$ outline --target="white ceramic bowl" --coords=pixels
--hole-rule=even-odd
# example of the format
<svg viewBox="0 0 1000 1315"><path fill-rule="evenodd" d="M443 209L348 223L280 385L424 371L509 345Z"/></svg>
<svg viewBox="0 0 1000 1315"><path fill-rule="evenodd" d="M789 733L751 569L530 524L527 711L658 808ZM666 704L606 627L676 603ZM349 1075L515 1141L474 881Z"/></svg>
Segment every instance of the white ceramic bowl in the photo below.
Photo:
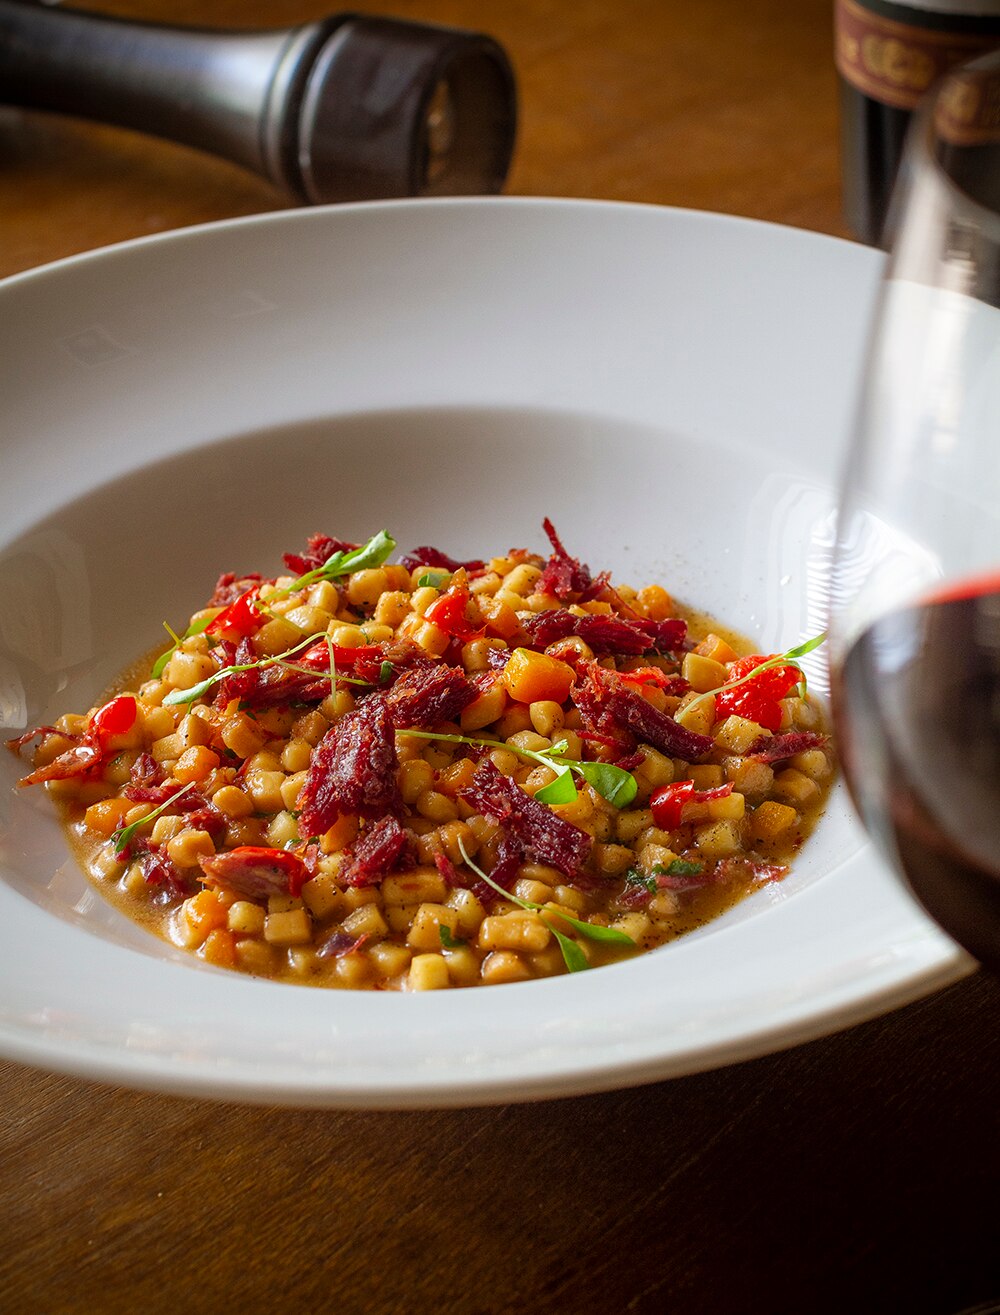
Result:
<svg viewBox="0 0 1000 1315"><path fill-rule="evenodd" d="M835 481L881 257L862 246L722 216L596 203L459 199L298 211L194 229L79 257L0 284L0 368L5 479L0 484L0 712L8 734L90 704L115 673L203 602L221 569L271 571L314 530L360 540L386 525L404 547L431 542L460 557L544 544L539 524L550 515L573 553L629 582L657 581L778 650L823 627ZM951 980L970 965L915 909L865 845L840 789L791 874L700 932L642 958L590 973L499 988L414 995L324 991L270 983L208 968L147 934L112 910L76 869L42 792L14 792L18 763L4 753L0 774L0 1050L25 1062L137 1086L258 1101L327 1105L417 1106L531 1098L647 1081L755 1055L867 1017Z"/></svg>

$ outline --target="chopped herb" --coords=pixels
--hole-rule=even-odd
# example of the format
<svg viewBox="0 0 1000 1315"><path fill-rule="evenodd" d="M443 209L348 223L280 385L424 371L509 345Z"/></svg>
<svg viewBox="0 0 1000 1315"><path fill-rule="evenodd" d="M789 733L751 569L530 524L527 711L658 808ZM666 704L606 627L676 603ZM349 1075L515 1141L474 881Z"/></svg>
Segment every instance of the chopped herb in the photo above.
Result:
<svg viewBox="0 0 1000 1315"><path fill-rule="evenodd" d="M461 939L455 938L447 926L440 923L438 928L440 941L444 949L456 950L466 946L467 942Z"/></svg>
<svg viewBox="0 0 1000 1315"><path fill-rule="evenodd" d="M418 579L418 587L432 587L440 590L441 585L447 582L450 577L448 573L442 572L427 572Z"/></svg>
<svg viewBox="0 0 1000 1315"><path fill-rule="evenodd" d="M379 677L379 684L388 684L396 671L391 661L385 660L380 664Z"/></svg>
<svg viewBox="0 0 1000 1315"><path fill-rule="evenodd" d="M653 869L654 874L662 874L674 876L692 876L701 875L704 871L704 864L696 861L690 861L682 859L675 859L668 866L656 865Z"/></svg>
<svg viewBox="0 0 1000 1315"><path fill-rule="evenodd" d="M627 887L641 887L653 894L657 893L659 889L654 875L647 876L635 868L630 868L626 871L624 879Z"/></svg>
<svg viewBox="0 0 1000 1315"><path fill-rule="evenodd" d="M581 935L591 940L635 947L635 942L631 937L616 929L584 922L560 911L558 917L561 921L569 924ZM585 956L576 942L558 931L547 916L542 915L541 920L555 937L560 948L568 971L575 972L590 968ZM471 870L501 896L527 911L541 912L544 906L518 897L495 882L469 856L460 837L458 845L464 861Z"/></svg>
<svg viewBox="0 0 1000 1315"><path fill-rule="evenodd" d="M115 830L110 837L113 843L116 854L120 854L128 847L138 828L146 822L150 821L159 816L179 798L194 787L195 782L189 782L182 786L170 797L144 817L125 827L121 827Z"/></svg>

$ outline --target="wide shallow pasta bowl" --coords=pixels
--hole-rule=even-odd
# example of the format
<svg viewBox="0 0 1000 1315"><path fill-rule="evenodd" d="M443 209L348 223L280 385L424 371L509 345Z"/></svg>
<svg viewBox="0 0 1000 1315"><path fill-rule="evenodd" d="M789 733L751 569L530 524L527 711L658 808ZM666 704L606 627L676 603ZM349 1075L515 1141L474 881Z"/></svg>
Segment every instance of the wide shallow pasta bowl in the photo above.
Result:
<svg viewBox="0 0 1000 1315"><path fill-rule="evenodd" d="M597 203L457 199L285 213L189 230L71 259L0 284L0 367L6 478L0 484L0 708L6 737L69 710L86 710L118 672L204 601L221 569L276 571L282 553L316 530L361 541L385 525L405 547L430 542L459 557L544 545L540 522L550 515L574 554L630 583L657 581L778 651L823 628L835 482L881 258L867 249L815 235L719 216ZM971 966L914 908L866 845L840 788L791 873L705 928L644 957L594 971L521 984L431 993L347 992L275 984L207 967L128 922L81 876L42 792L14 791L20 765L0 754L0 1051L22 1062L133 1086L262 1102L379 1107L463 1104L569 1094L664 1078L757 1055L867 1018L951 981Z"/></svg>

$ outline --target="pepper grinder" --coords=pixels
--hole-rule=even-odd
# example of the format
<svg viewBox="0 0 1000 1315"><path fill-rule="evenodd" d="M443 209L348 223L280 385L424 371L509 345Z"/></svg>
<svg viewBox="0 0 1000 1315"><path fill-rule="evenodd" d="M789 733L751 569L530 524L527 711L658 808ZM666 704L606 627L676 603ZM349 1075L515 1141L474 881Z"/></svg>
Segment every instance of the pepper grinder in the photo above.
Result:
<svg viewBox="0 0 1000 1315"><path fill-rule="evenodd" d="M237 32L143 23L75 10L51 9L28 0L0 0L0 102L72 115L146 132L220 155L254 171L308 204L405 196L493 193L503 186L513 149L516 97L513 72L504 50L486 34L349 12L283 31Z"/></svg>

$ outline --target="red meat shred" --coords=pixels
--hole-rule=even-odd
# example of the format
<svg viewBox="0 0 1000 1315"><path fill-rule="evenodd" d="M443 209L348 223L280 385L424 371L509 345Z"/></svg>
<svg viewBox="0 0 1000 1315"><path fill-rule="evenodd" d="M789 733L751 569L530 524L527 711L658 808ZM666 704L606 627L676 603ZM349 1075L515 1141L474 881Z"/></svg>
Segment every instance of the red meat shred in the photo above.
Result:
<svg viewBox="0 0 1000 1315"><path fill-rule="evenodd" d="M338 958L360 951L371 938L371 933L363 933L356 937L341 930L336 930L327 937L317 946L316 953L319 958Z"/></svg>
<svg viewBox="0 0 1000 1315"><path fill-rule="evenodd" d="M554 550L547 562L537 583L538 592L551 594L564 601L571 599L587 591L594 582L590 569L568 553L562 543L550 519L545 517L543 528Z"/></svg>
<svg viewBox="0 0 1000 1315"><path fill-rule="evenodd" d="M379 818L399 810L401 803L397 780L398 761L392 721L384 695L376 694L363 699L354 710L344 715L326 734L314 751L299 800L301 831L303 835L322 835L342 814L357 814L370 818Z"/></svg>
<svg viewBox="0 0 1000 1315"><path fill-rule="evenodd" d="M449 857L441 849L434 852L434 863L449 889L454 889L462 885L457 869Z"/></svg>
<svg viewBox="0 0 1000 1315"><path fill-rule="evenodd" d="M298 896L309 874L301 858L290 851L261 846L240 846L235 849L199 859L204 881L239 896L250 899L263 899L272 896Z"/></svg>
<svg viewBox="0 0 1000 1315"><path fill-rule="evenodd" d="M625 732L673 757L679 757L687 761L696 761L711 751L715 743L710 737L693 732L680 725L666 713L656 708L617 675L595 664L587 664L585 679L575 688L574 699L585 720L594 731L604 734Z"/></svg>
<svg viewBox="0 0 1000 1315"><path fill-rule="evenodd" d="M307 549L301 554L287 553L283 554L283 560L287 568L297 576L303 575L324 565L335 552L350 552L360 545L321 534L310 535L307 541Z"/></svg>
<svg viewBox="0 0 1000 1315"><path fill-rule="evenodd" d="M161 888L164 900L171 901L183 899L191 892L192 886L185 879L169 857L160 847L148 845L138 856L138 862L146 883L151 886Z"/></svg>
<svg viewBox="0 0 1000 1315"><path fill-rule="evenodd" d="M510 778L504 776L490 759L484 759L462 797L480 812L497 822L506 836L518 842L522 851L536 861L557 867L571 878L588 858L591 850L592 838L584 831L552 812L548 807L529 796Z"/></svg>
<svg viewBox="0 0 1000 1315"><path fill-rule="evenodd" d="M387 815L364 831L354 847L352 852L338 872L338 882L349 886L360 887L374 885L396 868L412 865L412 842L410 834L393 815Z"/></svg>
<svg viewBox="0 0 1000 1315"><path fill-rule="evenodd" d="M481 571L485 565L484 561L476 559L465 561L456 560L434 547L425 545L414 548L411 552L400 559L401 564L411 571L421 566L453 572L461 568L471 571Z"/></svg>
<svg viewBox="0 0 1000 1315"><path fill-rule="evenodd" d="M51 763L37 769L18 781L18 786L27 786L52 781L70 779L76 777L86 776L101 764L103 756L101 748L92 742L85 740L57 756Z"/></svg>
<svg viewBox="0 0 1000 1315"><path fill-rule="evenodd" d="M387 696L388 708L395 729L405 729L419 726L429 728L442 722L452 720L477 697L477 691L460 669L443 666L432 666L406 672L396 680Z"/></svg>
<svg viewBox="0 0 1000 1315"><path fill-rule="evenodd" d="M249 589L262 582L262 576L258 573L253 573L239 577L231 572L220 575L212 595L208 602L209 607L225 607L230 605Z"/></svg>
<svg viewBox="0 0 1000 1315"><path fill-rule="evenodd" d="M760 737L752 743L747 751L747 755L765 763L775 763L791 757L798 753L825 745L827 737L814 732L792 732L780 735Z"/></svg>
<svg viewBox="0 0 1000 1315"><path fill-rule="evenodd" d="M687 623L680 619L654 621L645 619L629 620L612 616L595 614L578 616L564 608L536 614L523 622L523 628L535 646L542 648L570 636L581 637L597 655L614 653L636 655L650 652L667 653L683 647L687 633Z"/></svg>

